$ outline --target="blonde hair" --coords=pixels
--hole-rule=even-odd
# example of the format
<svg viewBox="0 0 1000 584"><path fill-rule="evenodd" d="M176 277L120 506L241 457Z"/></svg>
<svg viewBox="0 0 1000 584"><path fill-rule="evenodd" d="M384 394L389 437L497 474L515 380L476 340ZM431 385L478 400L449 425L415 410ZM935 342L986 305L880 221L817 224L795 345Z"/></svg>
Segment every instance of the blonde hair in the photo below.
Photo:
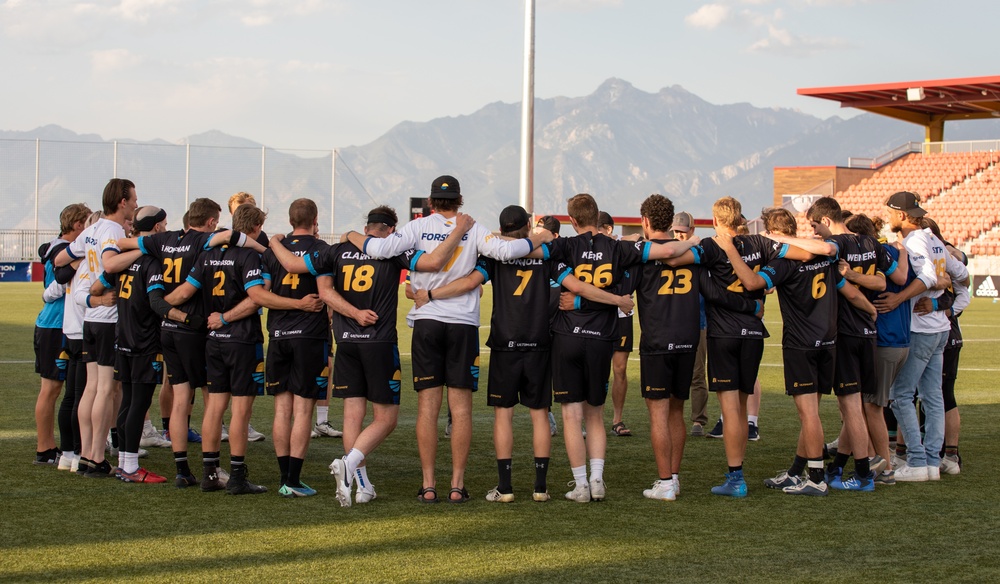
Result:
<svg viewBox="0 0 1000 584"><path fill-rule="evenodd" d="M712 212L718 224L723 227L737 231L743 222L741 205L739 201L732 197L726 197L719 198L713 205Z"/></svg>
<svg viewBox="0 0 1000 584"><path fill-rule="evenodd" d="M248 203L252 205L256 206L256 201L253 195L249 193L241 191L236 193L229 198L228 207L231 213L235 214L235 210L241 205Z"/></svg>

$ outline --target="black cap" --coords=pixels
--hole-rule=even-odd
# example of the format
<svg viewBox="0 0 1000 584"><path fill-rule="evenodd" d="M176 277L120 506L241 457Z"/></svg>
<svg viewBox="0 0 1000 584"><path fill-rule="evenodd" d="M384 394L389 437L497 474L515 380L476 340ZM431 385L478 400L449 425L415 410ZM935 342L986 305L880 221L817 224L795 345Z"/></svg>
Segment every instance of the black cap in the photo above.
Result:
<svg viewBox="0 0 1000 584"><path fill-rule="evenodd" d="M911 192L905 191L893 193L887 200L886 204L889 208L904 212L913 217L921 217L927 213L919 204L919 196Z"/></svg>
<svg viewBox="0 0 1000 584"><path fill-rule="evenodd" d="M434 180L431 187L430 197L442 199L458 199L461 195L461 191L459 181L453 177L448 175L442 175Z"/></svg>
<svg viewBox="0 0 1000 584"><path fill-rule="evenodd" d="M163 209L153 206L146 206L141 208L136 212L133 224L133 230L137 233L152 231L156 225L166 219L166 213Z"/></svg>
<svg viewBox="0 0 1000 584"><path fill-rule="evenodd" d="M610 214L604 211L600 211L598 218L598 227L610 226L614 227L615 223L614 220Z"/></svg>
<svg viewBox="0 0 1000 584"><path fill-rule="evenodd" d="M500 232L507 233L516 231L529 224L530 217L526 210L519 206L515 205L511 205L503 209L499 216Z"/></svg>

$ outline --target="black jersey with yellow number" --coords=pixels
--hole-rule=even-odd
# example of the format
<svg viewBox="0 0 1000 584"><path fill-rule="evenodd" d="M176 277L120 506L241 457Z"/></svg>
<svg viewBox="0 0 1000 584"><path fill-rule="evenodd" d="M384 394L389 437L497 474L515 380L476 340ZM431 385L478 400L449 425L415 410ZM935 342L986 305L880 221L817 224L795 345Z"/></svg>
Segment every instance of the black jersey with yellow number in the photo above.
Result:
<svg viewBox="0 0 1000 584"><path fill-rule="evenodd" d="M750 314L735 312L717 304L706 303L707 329L707 336L717 338L768 338L769 334L762 320ZM691 249L695 255L695 263L705 266L714 278L718 279L730 292L741 294L749 299L764 302L765 291L746 291L735 273L725 252L718 245L714 239L704 239L699 246ZM742 235L733 237L733 243L745 263L755 272L771 261L784 257L788 246L780 244L759 235Z"/></svg>
<svg viewBox="0 0 1000 584"><path fill-rule="evenodd" d="M865 235L845 234L833 235L828 239L838 245L838 257L845 260L853 271L866 275L875 275L880 273L888 277L897 267L896 263L881 244L873 237ZM867 314L850 304L846 297L840 296L838 310L838 330L841 335L864 337L877 337L876 322ZM875 299L879 292L862 287L858 287L870 301Z"/></svg>
<svg viewBox="0 0 1000 584"><path fill-rule="evenodd" d="M184 282L187 276L196 265L213 233L190 230L164 232L138 238L138 246L144 255L148 255L162 262L163 283L166 295L170 293ZM197 296L177 308L185 313L205 316L203 302ZM164 319L161 324L164 329L190 333L199 332L185 324Z"/></svg>
<svg viewBox="0 0 1000 584"><path fill-rule="evenodd" d="M559 263L529 258L499 261L481 255L475 269L483 275L486 281L492 282L493 296L493 307L490 332L486 345L495 351L545 351L550 349L551 343L550 317L558 307L558 295L553 295L551 282L558 277Z"/></svg>
<svg viewBox="0 0 1000 584"><path fill-rule="evenodd" d="M567 273L571 273L584 282L592 284L596 287L618 292L624 280L624 271L631 266L641 263L648 258L650 242L638 242L616 241L602 234L592 234L588 232L573 237L559 238L543 246L543 257L566 264L556 282L560 283ZM579 310L557 312L553 325L553 333L605 340L614 340L618 338L618 321L617 308L612 305L590 304Z"/></svg>
<svg viewBox="0 0 1000 584"><path fill-rule="evenodd" d="M837 333L837 303L838 289L846 282L839 274L835 260L829 257L818 257L806 262L798 262L782 258L771 262L760 270L759 274L765 281L768 288L777 287L783 325L782 348L809 350L831 347L835 344Z"/></svg>
<svg viewBox="0 0 1000 584"><path fill-rule="evenodd" d="M295 310L272 310L268 310L267 325L270 339L305 338L329 340L330 322L326 311L310 312ZM271 250L267 250L262 258L264 279L271 282L270 291L282 297L300 299L318 292L316 277L310 274L294 274L286 271ZM282 242L285 247L296 256L305 257L326 246L325 242L310 235L288 235ZM330 273L323 273L319 276L330 276Z"/></svg>
<svg viewBox="0 0 1000 584"><path fill-rule="evenodd" d="M150 308L149 293L154 290L164 290L163 277L158 260L148 256L141 256L118 276L117 289L118 320L116 327L116 345L119 352L135 355L146 355L159 353L161 349L159 331L161 318Z"/></svg>
<svg viewBox="0 0 1000 584"><path fill-rule="evenodd" d="M247 290L254 286L263 286L264 282L260 255L253 249L221 247L207 251L189 275L187 281L202 291L202 297L207 313L223 313L235 307L248 296ZM247 344L263 343L263 337L259 313L255 312L245 318L230 322L217 330L209 331L209 338L222 342L235 342Z"/></svg>
<svg viewBox="0 0 1000 584"><path fill-rule="evenodd" d="M379 317L374 325L362 326L353 319L334 312L333 319L334 341L339 342L368 343L397 343L396 321L401 270L413 267L422 252L410 251L390 259L378 260L371 258L349 242L330 246L324 246L304 258L311 275L332 274L335 288L348 302L357 308L373 310Z"/></svg>

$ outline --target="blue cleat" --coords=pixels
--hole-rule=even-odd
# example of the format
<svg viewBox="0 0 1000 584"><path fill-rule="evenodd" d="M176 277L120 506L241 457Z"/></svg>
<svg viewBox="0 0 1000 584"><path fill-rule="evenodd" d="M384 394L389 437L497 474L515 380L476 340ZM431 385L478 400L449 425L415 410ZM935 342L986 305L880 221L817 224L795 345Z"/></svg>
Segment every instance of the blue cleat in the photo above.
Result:
<svg viewBox="0 0 1000 584"><path fill-rule="evenodd" d="M188 437L187 439L189 443L202 443L202 437L196 430L189 428L188 431Z"/></svg>
<svg viewBox="0 0 1000 584"><path fill-rule="evenodd" d="M317 491L305 484L300 482L301 487L292 487L288 485L282 485L278 492L283 497L288 498L307 497L316 495Z"/></svg>
<svg viewBox="0 0 1000 584"><path fill-rule="evenodd" d="M840 488L843 490L850 491L871 492L875 490L875 472L870 472L868 476L862 477L854 473L846 480L842 480ZM836 488L832 483L830 486Z"/></svg>
<svg viewBox="0 0 1000 584"><path fill-rule="evenodd" d="M711 488L712 494L737 498L742 498L747 496L747 489L742 470L739 470L724 474L726 475L726 481L720 485Z"/></svg>
<svg viewBox="0 0 1000 584"><path fill-rule="evenodd" d="M845 490L843 483L843 467L837 467L832 470L828 470L825 474L825 481L831 488L839 490Z"/></svg>

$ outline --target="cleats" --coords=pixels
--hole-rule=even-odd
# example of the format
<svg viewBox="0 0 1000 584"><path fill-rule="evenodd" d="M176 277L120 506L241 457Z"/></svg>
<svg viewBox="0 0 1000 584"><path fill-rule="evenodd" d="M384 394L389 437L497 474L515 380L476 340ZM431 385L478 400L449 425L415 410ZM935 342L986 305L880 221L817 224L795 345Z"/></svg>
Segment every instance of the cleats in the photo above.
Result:
<svg viewBox="0 0 1000 584"><path fill-rule="evenodd" d="M871 492L875 490L875 473L871 472L868 476L864 477L860 476L855 473L840 482L840 489L848 491ZM829 485L833 488L839 488L831 484Z"/></svg>
<svg viewBox="0 0 1000 584"><path fill-rule="evenodd" d="M723 420L720 418L715 425L712 430L706 433L706 437L711 438L719 439L723 438Z"/></svg>
<svg viewBox="0 0 1000 584"><path fill-rule="evenodd" d="M328 437L335 438L343 436L343 432L334 428L332 424L328 421L314 425L313 432L319 437Z"/></svg>
<svg viewBox="0 0 1000 584"><path fill-rule="evenodd" d="M191 487L199 485L199 481L194 475L188 474L186 475L178 474L175 476L174 483L175 487L180 488L184 488Z"/></svg>
<svg viewBox="0 0 1000 584"><path fill-rule="evenodd" d="M877 475L888 468L889 463L885 459L878 455L870 458L869 461L870 470Z"/></svg>
<svg viewBox="0 0 1000 584"><path fill-rule="evenodd" d="M282 497L289 498L307 497L316 495L317 491L305 484L300 482L301 487L294 487L287 485L282 485L278 492Z"/></svg>
<svg viewBox="0 0 1000 584"><path fill-rule="evenodd" d="M217 471L214 471L205 475L200 484L202 492L213 492L223 490L227 488L228 481L221 479Z"/></svg>
<svg viewBox="0 0 1000 584"><path fill-rule="evenodd" d="M838 453L839 445L839 436L838 438L824 445L824 453L825 457L832 458L836 457Z"/></svg>
<svg viewBox="0 0 1000 584"><path fill-rule="evenodd" d="M94 465L87 470L84 476L88 478L107 478L115 475L115 469L106 460L102 460L99 464Z"/></svg>
<svg viewBox="0 0 1000 584"><path fill-rule="evenodd" d="M377 494L373 486L370 484L366 487L361 487L359 483L355 495L355 504L365 504L377 498Z"/></svg>
<svg viewBox="0 0 1000 584"><path fill-rule="evenodd" d="M263 441L267 438L264 434L256 430L250 425L248 423L248 442L258 442Z"/></svg>
<svg viewBox="0 0 1000 584"><path fill-rule="evenodd" d="M234 467L234 471L227 482L225 487L227 494L232 495L262 494L267 492L268 490L265 486L252 483L248 480L249 473L245 464L238 467Z"/></svg>
<svg viewBox="0 0 1000 584"><path fill-rule="evenodd" d="M802 482L802 478L798 476L793 476L788 474L787 471L783 471L773 478L763 480L764 485L769 488L782 490L788 487L792 487L798 485Z"/></svg>
<svg viewBox="0 0 1000 584"><path fill-rule="evenodd" d="M742 470L725 473L726 480L720 485L711 488L711 493L716 495L727 496L737 498L743 498L747 496L747 489Z"/></svg>
<svg viewBox="0 0 1000 584"><path fill-rule="evenodd" d="M121 481L129 483L165 483L167 479L164 477L140 467L133 473L128 473L121 469L117 475L116 475Z"/></svg>
<svg viewBox="0 0 1000 584"><path fill-rule="evenodd" d="M668 501L674 501L676 498L676 493L672 479L661 480L654 481L652 488L643 490L643 496L649 499Z"/></svg>
<svg viewBox="0 0 1000 584"><path fill-rule="evenodd" d="M941 460L940 471L946 474L953 475L958 475L961 471L961 457L956 454L954 455L945 455Z"/></svg>
<svg viewBox="0 0 1000 584"><path fill-rule="evenodd" d="M752 422L748 422L748 441L758 441L760 438L758 425Z"/></svg>
<svg viewBox="0 0 1000 584"><path fill-rule="evenodd" d="M603 501L606 493L606 486L603 479L589 480L590 495L591 501Z"/></svg>
<svg viewBox="0 0 1000 584"><path fill-rule="evenodd" d="M342 507L350 507L352 503L351 498L351 483L352 477L347 473L346 461L342 458L338 458L333 460L329 466L331 473L334 477L337 489L336 494L336 498Z"/></svg>
<svg viewBox="0 0 1000 584"><path fill-rule="evenodd" d="M166 448L171 446L171 442L163 437L152 424L149 424L144 427L142 435L140 439L140 447L149 448Z"/></svg>
<svg viewBox="0 0 1000 584"><path fill-rule="evenodd" d="M486 495L486 500L490 502L509 503L513 502L515 498L513 493L503 493L499 492L498 488L492 488Z"/></svg>
<svg viewBox="0 0 1000 584"><path fill-rule="evenodd" d="M59 463L61 452L57 449L53 448L40 453L36 452L36 456L32 463L36 465L56 465Z"/></svg>
<svg viewBox="0 0 1000 584"><path fill-rule="evenodd" d="M786 487L782 489L783 492L790 495L821 496L826 496L828 492L828 485L824 482L816 483L807 478L793 486Z"/></svg>
<svg viewBox="0 0 1000 584"><path fill-rule="evenodd" d="M827 470L825 474L825 482L832 488L839 490L844 490L843 481L843 467L836 467L831 470Z"/></svg>
<svg viewBox="0 0 1000 584"><path fill-rule="evenodd" d="M201 443L202 439L201 435L196 430L189 428L188 431L188 435L187 442L192 443Z"/></svg>
<svg viewBox="0 0 1000 584"><path fill-rule="evenodd" d="M543 492L533 492L532 496L532 500L536 502L545 502L549 501L551 497L547 491Z"/></svg>
<svg viewBox="0 0 1000 584"><path fill-rule="evenodd" d="M896 483L895 478L895 470L886 469L881 472L876 476L874 480L875 484L882 485L893 485Z"/></svg>
<svg viewBox="0 0 1000 584"><path fill-rule="evenodd" d="M591 501L591 492L589 483L584 482L578 483L575 481L570 481L567 485L573 489L565 494L566 499L580 503L587 503Z"/></svg>

